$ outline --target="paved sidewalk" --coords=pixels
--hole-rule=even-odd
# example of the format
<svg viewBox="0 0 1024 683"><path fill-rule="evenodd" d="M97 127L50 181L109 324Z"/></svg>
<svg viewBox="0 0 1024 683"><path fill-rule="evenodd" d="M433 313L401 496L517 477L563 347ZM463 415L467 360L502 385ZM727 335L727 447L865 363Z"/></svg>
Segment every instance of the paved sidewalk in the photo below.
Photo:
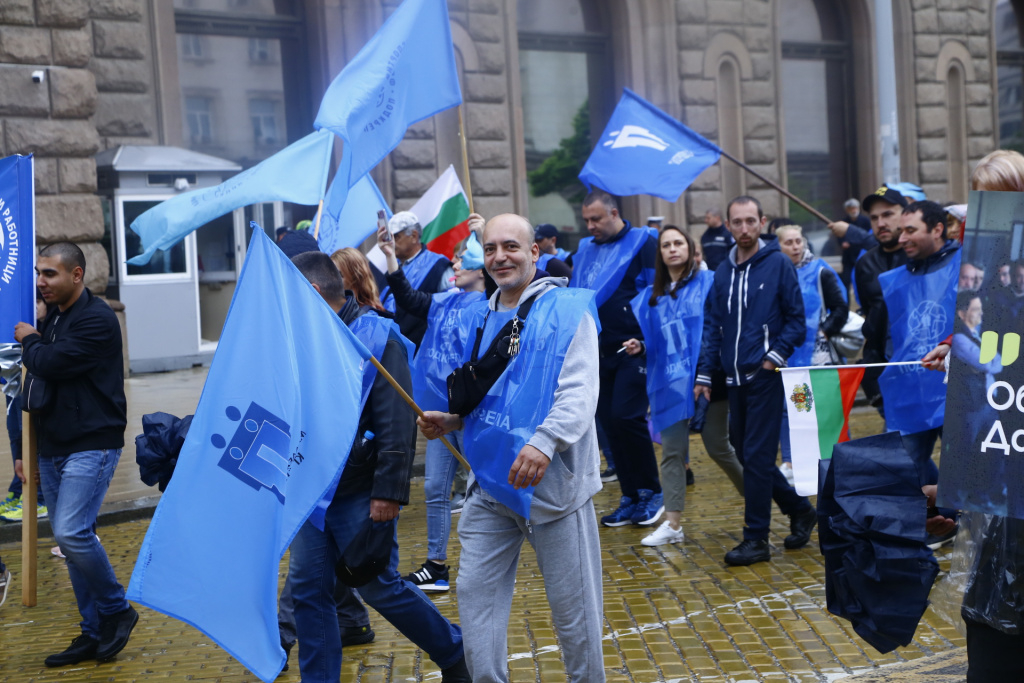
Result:
<svg viewBox="0 0 1024 683"><path fill-rule="evenodd" d="M873 673L876 681L889 678L888 667L908 662L919 674L892 669L893 681L946 681L926 672L963 667L962 636L928 610L911 645L884 656L877 653L855 635L847 622L826 613L824 593L824 570L815 535L807 549L784 551L781 539L788 533L787 520L775 511L772 561L747 568L727 568L721 557L740 540L742 501L696 440L690 441L696 485L688 490L684 526L687 536L685 543L648 549L639 543L648 530L635 527L602 529L606 629L603 643L609 682L837 681L852 674ZM73 597L64 563L49 554L52 539L39 539L39 605L31 610L20 605L20 547L16 542L1 544L0 551L16 578L7 602L0 610L0 682L199 680L234 682L257 680L197 630L145 608L134 636L117 660L100 666L91 661L70 669L50 670L41 666L45 655L63 649L78 632ZM528 547L523 552L509 632L509 658L512 681L564 681L564 670L535 557ZM345 650L343 682L440 681L438 668L378 616L372 613L375 643ZM127 582L148 523L139 519L100 527L99 533L121 580ZM414 502L403 510L399 529L403 573L425 560L425 508L422 502L422 479L413 485ZM176 383L196 387L200 369L187 376L176 373L131 379L133 396L145 386L147 402L176 400L184 406L188 391L175 392ZM117 476L122 494L135 488L150 496L154 490L135 483L134 456L126 453ZM880 429L880 421L871 410L859 410L853 420L854 435L867 435ZM619 493L615 483L607 485L595 500L599 516L616 507ZM447 617L458 620L455 591L433 599ZM294 653L292 670L278 679L284 683L299 681ZM457 567L459 549L453 533L449 560ZM927 658L937 653L952 653L953 663Z"/></svg>

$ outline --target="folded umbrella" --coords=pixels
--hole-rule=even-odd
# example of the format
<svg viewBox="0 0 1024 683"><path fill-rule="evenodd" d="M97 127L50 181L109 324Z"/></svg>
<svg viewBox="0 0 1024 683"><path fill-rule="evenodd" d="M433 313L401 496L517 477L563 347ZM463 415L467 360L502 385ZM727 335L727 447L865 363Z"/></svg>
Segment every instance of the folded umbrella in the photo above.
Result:
<svg viewBox="0 0 1024 683"><path fill-rule="evenodd" d="M178 456L186 438L193 416L189 415L180 419L163 411L144 415L142 419L143 433L136 437L136 461L139 467L141 480L149 486L158 485L160 492L164 491L173 473Z"/></svg>

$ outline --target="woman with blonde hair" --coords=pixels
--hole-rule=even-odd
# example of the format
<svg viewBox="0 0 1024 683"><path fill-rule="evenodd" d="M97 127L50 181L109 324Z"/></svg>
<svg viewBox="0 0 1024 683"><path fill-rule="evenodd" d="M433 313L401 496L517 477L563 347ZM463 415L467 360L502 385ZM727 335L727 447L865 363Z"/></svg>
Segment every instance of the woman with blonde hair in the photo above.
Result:
<svg viewBox="0 0 1024 683"><path fill-rule="evenodd" d="M1024 192L1024 155L1014 150L997 150L988 154L979 162L974 171L971 178L973 190Z"/></svg>
<svg viewBox="0 0 1024 683"><path fill-rule="evenodd" d="M352 291L357 303L361 306L367 306L379 312L383 312L385 310L380 300L377 286L371 271L369 262L363 253L353 247L346 247L336 251L331 255L331 259L342 275L346 289Z"/></svg>

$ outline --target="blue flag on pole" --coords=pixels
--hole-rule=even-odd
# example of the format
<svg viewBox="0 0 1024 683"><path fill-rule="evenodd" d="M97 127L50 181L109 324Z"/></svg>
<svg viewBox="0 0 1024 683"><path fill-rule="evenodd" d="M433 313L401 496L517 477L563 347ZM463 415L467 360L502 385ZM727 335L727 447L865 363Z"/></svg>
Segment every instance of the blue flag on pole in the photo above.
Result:
<svg viewBox="0 0 1024 683"><path fill-rule="evenodd" d="M333 81L324 96L314 124L317 129L327 128L345 141L343 156L336 178L340 178L333 203L336 217L344 202L344 193L364 176L398 145L410 125L451 107L460 105L462 101L453 48L446 0L404 0L378 31Z"/></svg>
<svg viewBox="0 0 1024 683"><path fill-rule="evenodd" d="M183 621L203 631L263 681L273 681L286 662L276 621L279 562L298 530L327 490L339 479L357 428L363 371L370 353L257 225L202 396L171 481L153 516L128 588L128 598Z"/></svg>
<svg viewBox="0 0 1024 683"><path fill-rule="evenodd" d="M14 344L14 326L19 322L35 323L34 226L34 195L33 156L14 155L0 160L0 344Z"/></svg>
<svg viewBox="0 0 1024 683"><path fill-rule="evenodd" d="M306 136L253 167L240 173L217 186L191 191L162 202L141 215L130 226L141 237L144 252L126 261L133 265L146 265L156 251L169 248L200 226L235 209L260 202L282 201L314 206L323 198L334 139L327 133L319 131Z"/></svg>
<svg viewBox="0 0 1024 683"><path fill-rule="evenodd" d="M706 169L718 161L722 151L715 145L626 88L599 141L578 176L588 188L596 186L613 194L624 196L643 194L653 195L671 202L677 201L682 192Z"/></svg>
<svg viewBox="0 0 1024 683"><path fill-rule="evenodd" d="M381 194L371 176L367 174L362 177L348 191L347 200L343 190L338 190L344 184L339 182L340 176L336 176L328 190L318 236L320 250L328 254L345 247L356 247L377 230L377 212L382 209L388 219L392 216L391 209ZM338 201L339 194L343 206L335 207L333 202ZM340 208L340 213L334 209Z"/></svg>

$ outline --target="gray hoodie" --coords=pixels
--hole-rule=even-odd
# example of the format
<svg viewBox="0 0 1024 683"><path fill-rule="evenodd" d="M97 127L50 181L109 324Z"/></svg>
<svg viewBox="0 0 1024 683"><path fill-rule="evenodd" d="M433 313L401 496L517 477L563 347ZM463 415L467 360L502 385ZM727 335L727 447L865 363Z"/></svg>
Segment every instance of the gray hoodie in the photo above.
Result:
<svg viewBox="0 0 1024 683"><path fill-rule="evenodd" d="M568 350L558 377L552 408L528 442L552 460L534 494L530 521L538 524L556 520L577 510L602 489L599 454L594 419L599 395L598 338L595 320L584 312ZM521 296L521 300L567 285L567 278L545 277L532 282ZM499 303L500 291L494 293L488 303L492 311L511 311L518 306L504 307Z"/></svg>

